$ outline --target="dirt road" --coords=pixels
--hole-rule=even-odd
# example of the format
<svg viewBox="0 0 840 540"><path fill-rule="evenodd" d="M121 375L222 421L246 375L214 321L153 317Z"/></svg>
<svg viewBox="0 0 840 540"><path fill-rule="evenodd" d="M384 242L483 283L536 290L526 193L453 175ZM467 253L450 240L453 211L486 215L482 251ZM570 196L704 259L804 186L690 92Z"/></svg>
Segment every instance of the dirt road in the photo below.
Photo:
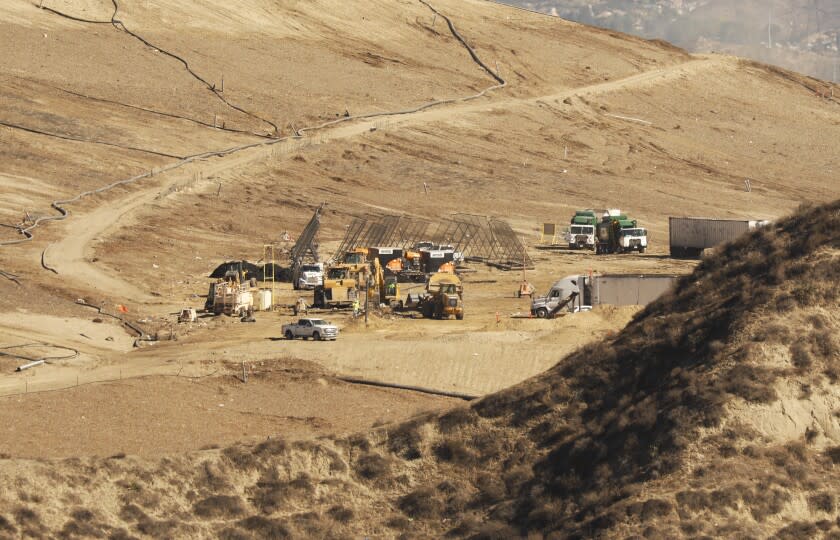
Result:
<svg viewBox="0 0 840 540"><path fill-rule="evenodd" d="M268 141L218 158L209 158L199 164L191 163L160 175L152 185L143 187L121 199L86 214L73 216L62 239L49 248L48 264L77 287L96 291L113 299L151 304L159 303L154 297L121 279L113 271L90 262L91 243L105 238L127 223L133 212L150 204L160 192L192 179L200 171L202 178L210 178L224 171L247 167L249 163L264 159L269 153L273 156L289 155L307 142L292 139L279 142ZM651 84L662 84L674 78L690 75L696 76L704 71L725 68L731 61L725 57L710 56L604 83L566 90L536 98L519 99L515 98L484 99L443 106L410 114L389 116L338 124L310 135L321 144L327 144L349 139L375 129L398 129L405 126L444 121L453 122L459 117L500 108L511 109L521 105L608 93Z"/></svg>

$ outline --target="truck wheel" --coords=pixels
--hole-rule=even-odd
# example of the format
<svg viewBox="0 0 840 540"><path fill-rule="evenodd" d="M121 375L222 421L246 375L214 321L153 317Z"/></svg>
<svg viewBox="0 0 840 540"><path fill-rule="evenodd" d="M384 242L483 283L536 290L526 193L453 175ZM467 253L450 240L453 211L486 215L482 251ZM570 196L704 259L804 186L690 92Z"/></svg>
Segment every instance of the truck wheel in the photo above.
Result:
<svg viewBox="0 0 840 540"><path fill-rule="evenodd" d="M285 338L288 340L292 340L294 339L294 335L292 331L290 330L286 330L285 334Z"/></svg>
<svg viewBox="0 0 840 540"><path fill-rule="evenodd" d="M456 319L459 320L463 320L464 318L464 314L462 313L458 313L460 314L456 314Z"/></svg>
<svg viewBox="0 0 840 540"><path fill-rule="evenodd" d="M645 249L647 248L644 247L640 247L639 249L639 253L642 254L646 253L645 252Z"/></svg>
<svg viewBox="0 0 840 540"><path fill-rule="evenodd" d="M548 314L548 312L546 308L539 308L536 310L536 314L538 318L546 318Z"/></svg>
<svg viewBox="0 0 840 540"><path fill-rule="evenodd" d="M320 341L321 340L321 336L319 332L315 332L313 335L313 339L316 341Z"/></svg>

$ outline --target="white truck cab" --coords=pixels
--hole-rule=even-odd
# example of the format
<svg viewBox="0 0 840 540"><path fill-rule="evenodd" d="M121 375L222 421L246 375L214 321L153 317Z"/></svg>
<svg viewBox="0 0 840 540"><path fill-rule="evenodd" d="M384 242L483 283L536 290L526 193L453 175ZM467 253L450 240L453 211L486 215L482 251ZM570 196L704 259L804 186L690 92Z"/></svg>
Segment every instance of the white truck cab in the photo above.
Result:
<svg viewBox="0 0 840 540"><path fill-rule="evenodd" d="M537 297L532 300L531 310L531 314L540 318L544 318L561 302L569 297L573 292L580 294L579 280L586 278L583 276L575 275L567 276L553 284L545 296ZM574 306L570 305L570 310L574 310Z"/></svg>
<svg viewBox="0 0 840 540"><path fill-rule="evenodd" d="M301 266L297 282L297 289L311 290L319 286L323 285L324 271L324 266L321 262L317 263L305 264Z"/></svg>
<svg viewBox="0 0 840 540"><path fill-rule="evenodd" d="M643 254L648 245L647 230L643 228L623 228L618 242L622 251L629 251L636 250Z"/></svg>
<svg viewBox="0 0 840 540"><path fill-rule="evenodd" d="M581 249L585 248L590 249L594 249L595 243L595 225L571 225L565 234L565 240L568 244L570 249Z"/></svg>

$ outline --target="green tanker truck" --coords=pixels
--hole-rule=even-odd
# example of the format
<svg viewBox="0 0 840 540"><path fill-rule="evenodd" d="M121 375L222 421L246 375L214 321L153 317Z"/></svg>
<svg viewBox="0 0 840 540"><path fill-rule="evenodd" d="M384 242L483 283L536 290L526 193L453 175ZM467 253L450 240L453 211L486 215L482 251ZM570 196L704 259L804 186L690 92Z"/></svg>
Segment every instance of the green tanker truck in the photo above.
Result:
<svg viewBox="0 0 840 540"><path fill-rule="evenodd" d="M616 209L610 209L605 212L601 220L596 227L596 254L626 253L632 251L645 252L648 243L646 230L637 226L637 221L630 218Z"/></svg>

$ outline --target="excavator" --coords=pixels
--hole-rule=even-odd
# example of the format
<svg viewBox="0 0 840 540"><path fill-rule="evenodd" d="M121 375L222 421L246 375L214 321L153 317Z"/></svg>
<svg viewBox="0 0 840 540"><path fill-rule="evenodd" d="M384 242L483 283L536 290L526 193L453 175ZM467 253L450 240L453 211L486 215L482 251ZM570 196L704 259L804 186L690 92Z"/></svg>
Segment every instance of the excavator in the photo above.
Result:
<svg viewBox="0 0 840 540"><path fill-rule="evenodd" d="M384 268L381 264L378 258L374 258L371 263L374 280L375 289L369 292L371 298L377 300L379 304L387 305L393 308L402 308L404 304L400 297L400 288L397 276L389 266L393 262L398 260L390 261Z"/></svg>

